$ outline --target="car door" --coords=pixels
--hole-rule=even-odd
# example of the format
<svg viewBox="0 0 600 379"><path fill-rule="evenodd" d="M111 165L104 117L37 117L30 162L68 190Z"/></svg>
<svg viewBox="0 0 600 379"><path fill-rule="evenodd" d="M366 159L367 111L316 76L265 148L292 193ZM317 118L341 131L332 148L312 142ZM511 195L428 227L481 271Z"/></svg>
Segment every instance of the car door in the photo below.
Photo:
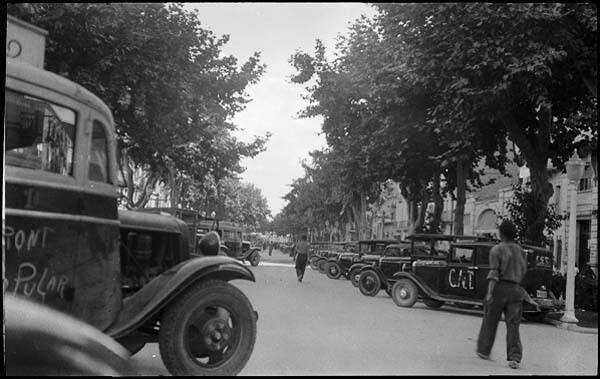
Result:
<svg viewBox="0 0 600 379"><path fill-rule="evenodd" d="M476 276L477 269L474 264L475 252L475 248L471 246L456 245L451 248L447 266L443 268L442 276L445 280L440 286L440 292L446 296L459 299L475 299L477 295Z"/></svg>
<svg viewBox="0 0 600 379"><path fill-rule="evenodd" d="M475 276L476 278L476 295L479 300L483 300L487 291L487 277L489 273L490 268L489 257L491 246L479 246L476 251L476 257L475 261L477 267Z"/></svg>

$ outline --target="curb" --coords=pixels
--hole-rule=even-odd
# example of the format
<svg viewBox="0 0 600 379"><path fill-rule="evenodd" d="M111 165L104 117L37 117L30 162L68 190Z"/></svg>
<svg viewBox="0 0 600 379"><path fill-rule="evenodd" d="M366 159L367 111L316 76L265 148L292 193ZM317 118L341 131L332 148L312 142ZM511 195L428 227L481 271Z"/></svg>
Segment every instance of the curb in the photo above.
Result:
<svg viewBox="0 0 600 379"><path fill-rule="evenodd" d="M553 325L558 328L567 330L580 333L589 334L598 334L598 329L596 328L589 328L577 326L576 324L566 323L556 320L549 318L545 318L544 321Z"/></svg>

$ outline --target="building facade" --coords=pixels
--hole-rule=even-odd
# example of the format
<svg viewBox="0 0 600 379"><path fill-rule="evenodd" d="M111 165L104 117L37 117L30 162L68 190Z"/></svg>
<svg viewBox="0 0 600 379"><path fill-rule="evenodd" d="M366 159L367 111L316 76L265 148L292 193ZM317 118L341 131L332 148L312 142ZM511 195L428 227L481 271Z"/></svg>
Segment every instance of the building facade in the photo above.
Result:
<svg viewBox="0 0 600 379"><path fill-rule="evenodd" d="M568 218L572 195L575 190L577 199L576 264L582 270L588 263L597 274L598 272L597 239L598 225L598 188L597 175L592 166L592 158L589 156L584 159L585 165L584 175L576 186L570 185L566 175L550 167L551 173L550 183L553 185L554 193L549 203L555 206L558 213ZM512 198L512 186L519 183L526 184L529 180L529 170L525 167L513 166L507 167L506 176L491 169L482 179L483 183L494 182L467 194L464 213L464 235L492 235L497 237L497 226L499 220L507 215L506 202ZM401 196L398 184L394 183L392 187L392 196L388 196L377 206L372 208L372 238L405 238L409 232L407 203ZM569 228L568 219L564 219L552 236L554 260L561 271L566 271ZM444 234L454 234L453 217L457 202L448 196L444 201L441 227ZM432 208L434 203L430 203L427 208Z"/></svg>

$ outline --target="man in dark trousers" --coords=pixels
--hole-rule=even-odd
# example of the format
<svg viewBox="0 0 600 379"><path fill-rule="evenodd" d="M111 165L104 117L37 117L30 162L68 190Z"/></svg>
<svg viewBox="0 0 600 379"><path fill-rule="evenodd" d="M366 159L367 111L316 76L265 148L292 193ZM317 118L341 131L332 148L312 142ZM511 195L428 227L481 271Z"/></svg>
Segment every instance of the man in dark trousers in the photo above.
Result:
<svg viewBox="0 0 600 379"><path fill-rule="evenodd" d="M294 247L294 256L296 272L297 274L298 282L302 282L306 266L308 260L309 246L306 235L302 235L301 240L296 243Z"/></svg>
<svg viewBox="0 0 600 379"><path fill-rule="evenodd" d="M527 264L524 251L514 240L517 232L515 227L510 221L504 220L499 227L500 243L492 248L490 252L490 271L487 277L488 281L488 288L484 303L484 315L477 343L477 355L483 359L489 359L490 353L494 343L497 329L502 313L504 313L507 332L507 358L509 366L515 369L519 368L522 357L522 346L519 333L519 328L525 291L519 286L527 269Z"/></svg>

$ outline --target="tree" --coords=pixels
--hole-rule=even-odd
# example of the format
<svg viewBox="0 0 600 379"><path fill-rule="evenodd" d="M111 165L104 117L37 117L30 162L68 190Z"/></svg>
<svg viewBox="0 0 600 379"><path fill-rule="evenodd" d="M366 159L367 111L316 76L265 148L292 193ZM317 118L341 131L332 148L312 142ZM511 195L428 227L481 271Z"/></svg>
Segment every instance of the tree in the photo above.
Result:
<svg viewBox="0 0 600 379"><path fill-rule="evenodd" d="M89 89L107 103L113 114L121 152L120 167L125 180L133 178L133 171L140 170L149 176L138 200L133 202L135 184L128 183L128 207L142 207L150 189L160 180L176 188L175 180L184 175L200 182L209 174L218 179L243 171L239 161L241 157L251 157L263 150L268 135L247 143L238 142L230 133L236 129L228 120L249 101L244 88L258 80L265 67L259 63L260 56L257 52L238 68L237 58L230 56L221 57L221 51L229 36L216 37L210 30L202 28L197 14L183 10L182 4L133 3L90 4L86 3L22 3L8 5L8 12L49 31L46 52L46 68L61 74Z"/></svg>
<svg viewBox="0 0 600 379"><path fill-rule="evenodd" d="M441 126L456 128L465 141L471 141L477 130L485 128L495 134L482 133L489 142L494 134L495 140L504 141L503 134L515 143L531 171L533 200L537 214L527 231L528 239L534 243L542 243L548 201L552 193L546 164L549 159L560 169L576 147L597 145L597 134L595 109L596 99L595 91L597 58L596 7L590 4L507 4L442 3L436 4L380 4L381 18L391 39L400 39L411 48L407 66L418 82L434 84L436 105L429 114L429 119L434 120ZM585 124L572 121L583 116L592 122ZM486 160L503 155L489 155L493 148L485 154Z"/></svg>
<svg viewBox="0 0 600 379"><path fill-rule="evenodd" d="M517 230L517 241L524 243L533 243L529 239L528 230L530 224L534 221L537 216L536 204L533 193L527 187L520 185L513 185L513 197L507 201L505 205L507 209L508 215L507 219L511 221L515 226ZM548 208L547 216L544 222L544 236L543 245L550 245L554 231L560 227L561 221L565 219L565 216L558 214L554 204Z"/></svg>

